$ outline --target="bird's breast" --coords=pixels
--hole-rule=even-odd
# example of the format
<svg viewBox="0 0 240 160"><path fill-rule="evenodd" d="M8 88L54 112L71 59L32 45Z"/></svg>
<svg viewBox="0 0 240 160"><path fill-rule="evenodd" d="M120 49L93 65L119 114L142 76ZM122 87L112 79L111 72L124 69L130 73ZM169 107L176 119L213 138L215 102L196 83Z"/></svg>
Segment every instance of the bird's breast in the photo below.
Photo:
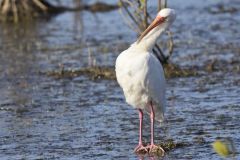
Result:
<svg viewBox="0 0 240 160"><path fill-rule="evenodd" d="M129 55L122 53L124 54L119 56L116 62L116 72L117 80L124 92L125 97L127 102L128 103L133 106L136 107L140 108L145 107L149 100L149 96L147 93L147 89L143 86L145 86L146 73L148 69L148 54L142 54L134 55L134 56L130 54Z"/></svg>

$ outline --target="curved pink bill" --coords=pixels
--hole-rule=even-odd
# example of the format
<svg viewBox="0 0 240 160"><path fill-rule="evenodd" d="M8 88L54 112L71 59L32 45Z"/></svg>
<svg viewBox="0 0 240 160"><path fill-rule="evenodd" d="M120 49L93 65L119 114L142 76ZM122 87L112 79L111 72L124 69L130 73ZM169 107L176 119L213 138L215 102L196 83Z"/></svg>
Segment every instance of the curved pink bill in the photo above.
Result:
<svg viewBox="0 0 240 160"><path fill-rule="evenodd" d="M165 17L157 16L155 19L148 27L141 35L137 41L138 44L150 31L165 21L166 18Z"/></svg>

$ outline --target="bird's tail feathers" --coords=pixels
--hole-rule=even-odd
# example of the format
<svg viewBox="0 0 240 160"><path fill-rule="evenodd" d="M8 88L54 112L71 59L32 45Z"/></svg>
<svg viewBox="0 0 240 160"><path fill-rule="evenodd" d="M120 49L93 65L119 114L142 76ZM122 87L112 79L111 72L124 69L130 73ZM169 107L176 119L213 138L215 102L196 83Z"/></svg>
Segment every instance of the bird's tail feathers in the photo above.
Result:
<svg viewBox="0 0 240 160"><path fill-rule="evenodd" d="M151 104L153 105L153 109L155 114L155 120L161 123L163 123L165 118L164 117L164 112L163 108L165 108L163 106L159 106L155 104ZM150 107L150 106L146 108L147 113L150 115L151 112Z"/></svg>

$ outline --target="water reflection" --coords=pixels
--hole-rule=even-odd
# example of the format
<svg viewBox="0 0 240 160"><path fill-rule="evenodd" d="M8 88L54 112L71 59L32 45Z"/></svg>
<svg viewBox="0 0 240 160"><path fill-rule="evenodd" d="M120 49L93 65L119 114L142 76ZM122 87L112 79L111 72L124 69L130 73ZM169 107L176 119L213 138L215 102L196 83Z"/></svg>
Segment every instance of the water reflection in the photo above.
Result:
<svg viewBox="0 0 240 160"><path fill-rule="evenodd" d="M166 159L166 157L160 157L156 156L144 155L146 156L142 155L138 155L138 159L141 160L159 160Z"/></svg>
<svg viewBox="0 0 240 160"><path fill-rule="evenodd" d="M18 107L26 106L26 104L31 103L31 95L32 85L34 78L33 74L38 68L36 61L36 57L34 52L36 51L36 45L37 37L36 26L33 24L25 25L25 24L13 27L11 25L7 25L1 26L1 39L2 43L0 52L1 58L0 63L3 70L1 78L1 85L4 89L3 88L4 93L8 95L6 100L14 104Z"/></svg>

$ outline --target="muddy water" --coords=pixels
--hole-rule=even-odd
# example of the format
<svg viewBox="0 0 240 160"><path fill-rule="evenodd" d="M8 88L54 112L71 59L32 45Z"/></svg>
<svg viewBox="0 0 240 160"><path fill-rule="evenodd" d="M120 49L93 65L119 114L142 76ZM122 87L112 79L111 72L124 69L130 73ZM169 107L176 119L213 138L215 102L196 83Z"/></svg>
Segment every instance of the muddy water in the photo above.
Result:
<svg viewBox="0 0 240 160"><path fill-rule="evenodd" d="M116 55L135 39L135 34L124 24L117 10L113 12L92 14L88 12L70 13L65 13L49 20L48 22L42 21L35 24L25 24L25 31L21 26L17 27L1 25L0 66L0 156L2 160L9 159L140 159L132 151L138 140L138 113L126 104L121 90L115 81L105 80L94 80L84 75L69 79L56 79L40 73L53 70L60 70L61 67L74 69L96 64L101 65L113 66ZM240 36L240 3L236 0L219 1L211 0L203 1L187 0L183 2L179 0L168 1L170 6L178 11L178 18L172 29L174 33L175 49L172 62L187 68L195 67L199 68L201 75L194 77L184 77L168 79L167 101L168 105L166 114L167 122L163 127L156 126L156 142L172 139L182 145L167 153L166 159L221 159L211 148L211 144L217 137L230 137L239 152L240 146L239 126L240 114L240 86L239 58L240 50L239 46ZM150 133L149 120L147 116L144 120L144 141L149 142ZM212 62L216 64L211 72L207 72L204 67ZM151 3L151 8L154 12L155 6ZM236 159L240 158L238 153ZM112 26L108 26L109 22Z"/></svg>

